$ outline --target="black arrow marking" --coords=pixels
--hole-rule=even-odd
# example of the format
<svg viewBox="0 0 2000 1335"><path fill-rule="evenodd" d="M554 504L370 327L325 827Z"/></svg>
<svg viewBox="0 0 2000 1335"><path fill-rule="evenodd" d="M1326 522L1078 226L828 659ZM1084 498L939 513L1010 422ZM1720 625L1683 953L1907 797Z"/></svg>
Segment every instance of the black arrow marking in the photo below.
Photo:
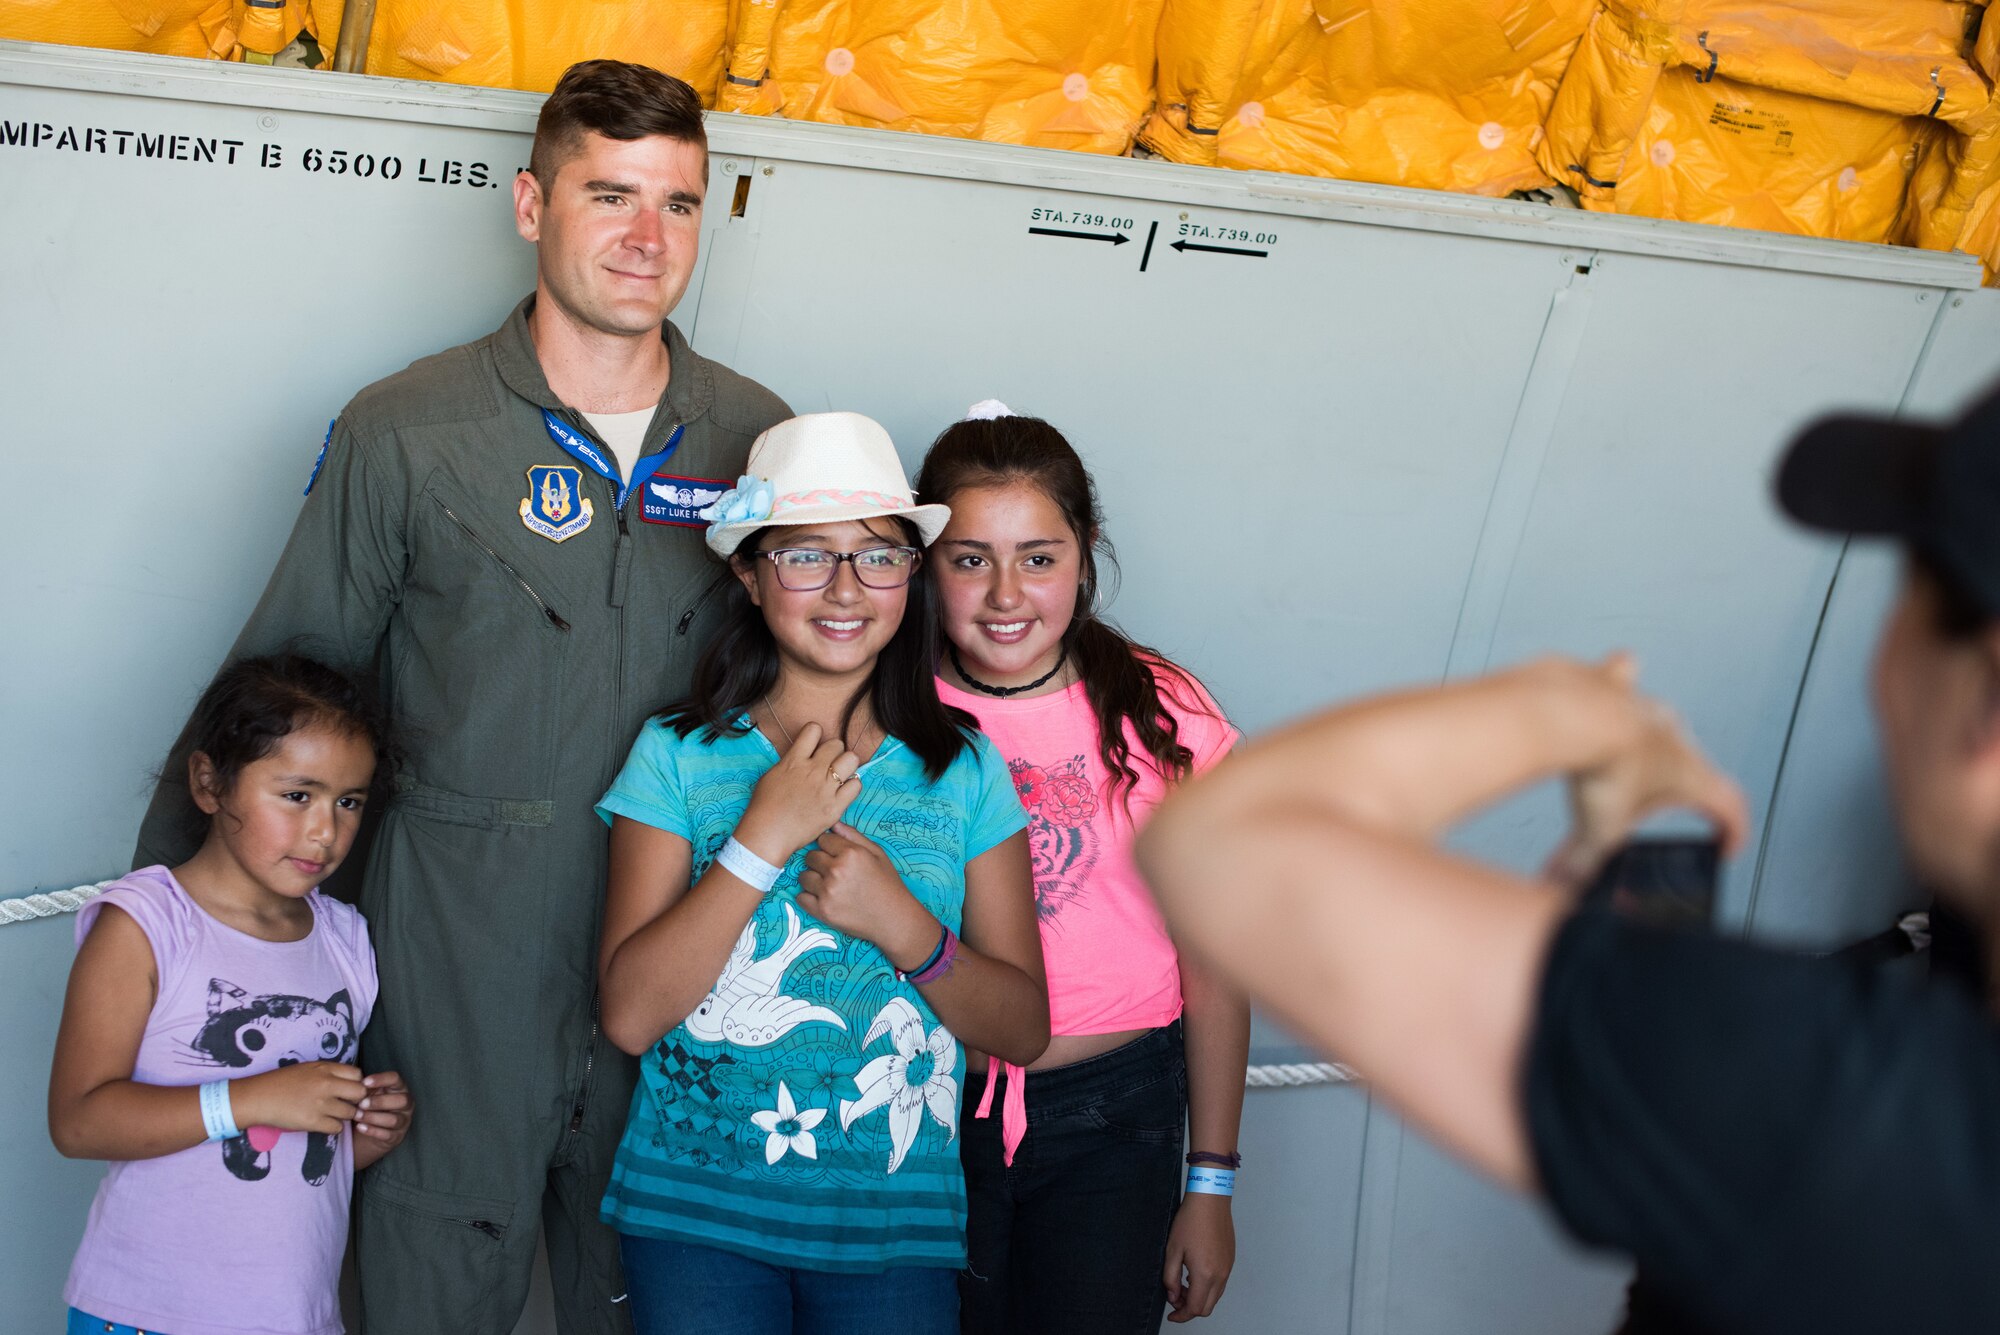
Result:
<svg viewBox="0 0 2000 1335"><path fill-rule="evenodd" d="M1171 246L1178 251L1197 251L1262 258L1267 257L1269 252L1265 250L1247 249L1204 245L1183 241L1177 241Z"/></svg>
<svg viewBox="0 0 2000 1335"><path fill-rule="evenodd" d="M1115 246L1127 243L1131 239L1121 232L1111 235L1033 227L1028 229L1029 234L1108 242Z"/></svg>

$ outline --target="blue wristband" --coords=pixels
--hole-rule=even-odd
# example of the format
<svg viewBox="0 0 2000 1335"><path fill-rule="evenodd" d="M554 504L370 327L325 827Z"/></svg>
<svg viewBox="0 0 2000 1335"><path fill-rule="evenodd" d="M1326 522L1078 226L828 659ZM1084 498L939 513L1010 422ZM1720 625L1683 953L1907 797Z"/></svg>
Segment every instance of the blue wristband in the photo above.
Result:
<svg viewBox="0 0 2000 1335"><path fill-rule="evenodd" d="M1186 1192L1190 1194L1210 1194L1228 1197L1234 1195L1235 1170L1201 1166L1191 1166L1187 1171Z"/></svg>
<svg viewBox="0 0 2000 1335"><path fill-rule="evenodd" d="M234 1139L242 1134L235 1122L230 1102L228 1080L215 1080L199 1086L200 1108L208 1140L215 1141Z"/></svg>

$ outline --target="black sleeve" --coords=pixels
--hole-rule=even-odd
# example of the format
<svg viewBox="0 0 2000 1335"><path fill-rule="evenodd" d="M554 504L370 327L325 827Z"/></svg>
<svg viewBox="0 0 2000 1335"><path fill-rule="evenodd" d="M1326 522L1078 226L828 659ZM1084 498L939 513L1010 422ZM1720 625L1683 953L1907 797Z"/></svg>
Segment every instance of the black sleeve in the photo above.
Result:
<svg viewBox="0 0 2000 1335"><path fill-rule="evenodd" d="M1560 930L1546 965L1524 1075L1523 1101L1531 1147L1545 1192L1564 1221L1584 1241L1628 1251L1661 1289L1718 1332L1996 1332L2000 1317L2000 1027L1960 988L1928 988L1877 970L1788 956L1730 941L1645 927L1609 913L1577 913Z"/></svg>

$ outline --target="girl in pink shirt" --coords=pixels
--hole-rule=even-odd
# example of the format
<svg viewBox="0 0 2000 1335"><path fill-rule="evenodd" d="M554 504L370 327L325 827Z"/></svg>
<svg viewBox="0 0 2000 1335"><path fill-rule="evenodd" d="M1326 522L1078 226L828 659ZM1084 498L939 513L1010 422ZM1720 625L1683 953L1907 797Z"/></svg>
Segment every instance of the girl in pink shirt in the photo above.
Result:
<svg viewBox="0 0 2000 1335"><path fill-rule="evenodd" d="M1098 560L1111 560L1092 481L1075 451L1055 427L988 402L937 438L916 480L920 500L951 506L952 519L931 549L948 646L939 674L941 698L974 714L1008 761L1027 812L1054 1036L1045 1054L1024 1071L968 1051L962 1153L967 1180L969 1269L961 1276L962 1331L1103 1334L1156 1331L1167 1303L1176 1322L1210 1314L1233 1268L1234 1238L1230 1209L1249 1035L1248 1004L1181 957L1131 859L1133 835L1173 784L1219 761L1238 735L1192 675L1122 635L1101 617Z"/></svg>
<svg viewBox="0 0 2000 1335"><path fill-rule="evenodd" d="M201 849L181 866L140 868L85 905L51 1076L48 1119L54 1144L66 1157L110 1159L65 1289L70 1333L140 1330L178 1335L339 1335L337 1290L353 1175L402 1141L411 1104L395 1071L364 1077L352 1062L377 993L373 953L361 914L317 891L351 846L384 749L384 728L353 685L334 670L294 654L232 663L208 689L195 711L188 783L210 826Z"/></svg>

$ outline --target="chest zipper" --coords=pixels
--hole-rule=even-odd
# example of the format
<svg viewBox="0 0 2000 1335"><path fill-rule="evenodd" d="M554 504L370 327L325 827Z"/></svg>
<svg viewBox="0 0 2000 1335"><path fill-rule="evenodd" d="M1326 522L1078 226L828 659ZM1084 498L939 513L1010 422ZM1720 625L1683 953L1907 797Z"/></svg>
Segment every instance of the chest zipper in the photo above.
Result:
<svg viewBox="0 0 2000 1335"><path fill-rule="evenodd" d="M676 636L685 636L698 612L724 585L733 575L725 573L712 580L691 605L685 609L676 622L675 631Z"/></svg>
<svg viewBox="0 0 2000 1335"><path fill-rule="evenodd" d="M489 545L444 502L433 497L434 501L448 518L458 526L473 543L483 551L511 577L517 585L540 609L550 624L560 631L569 632L572 626L552 608L525 580L510 563Z"/></svg>

